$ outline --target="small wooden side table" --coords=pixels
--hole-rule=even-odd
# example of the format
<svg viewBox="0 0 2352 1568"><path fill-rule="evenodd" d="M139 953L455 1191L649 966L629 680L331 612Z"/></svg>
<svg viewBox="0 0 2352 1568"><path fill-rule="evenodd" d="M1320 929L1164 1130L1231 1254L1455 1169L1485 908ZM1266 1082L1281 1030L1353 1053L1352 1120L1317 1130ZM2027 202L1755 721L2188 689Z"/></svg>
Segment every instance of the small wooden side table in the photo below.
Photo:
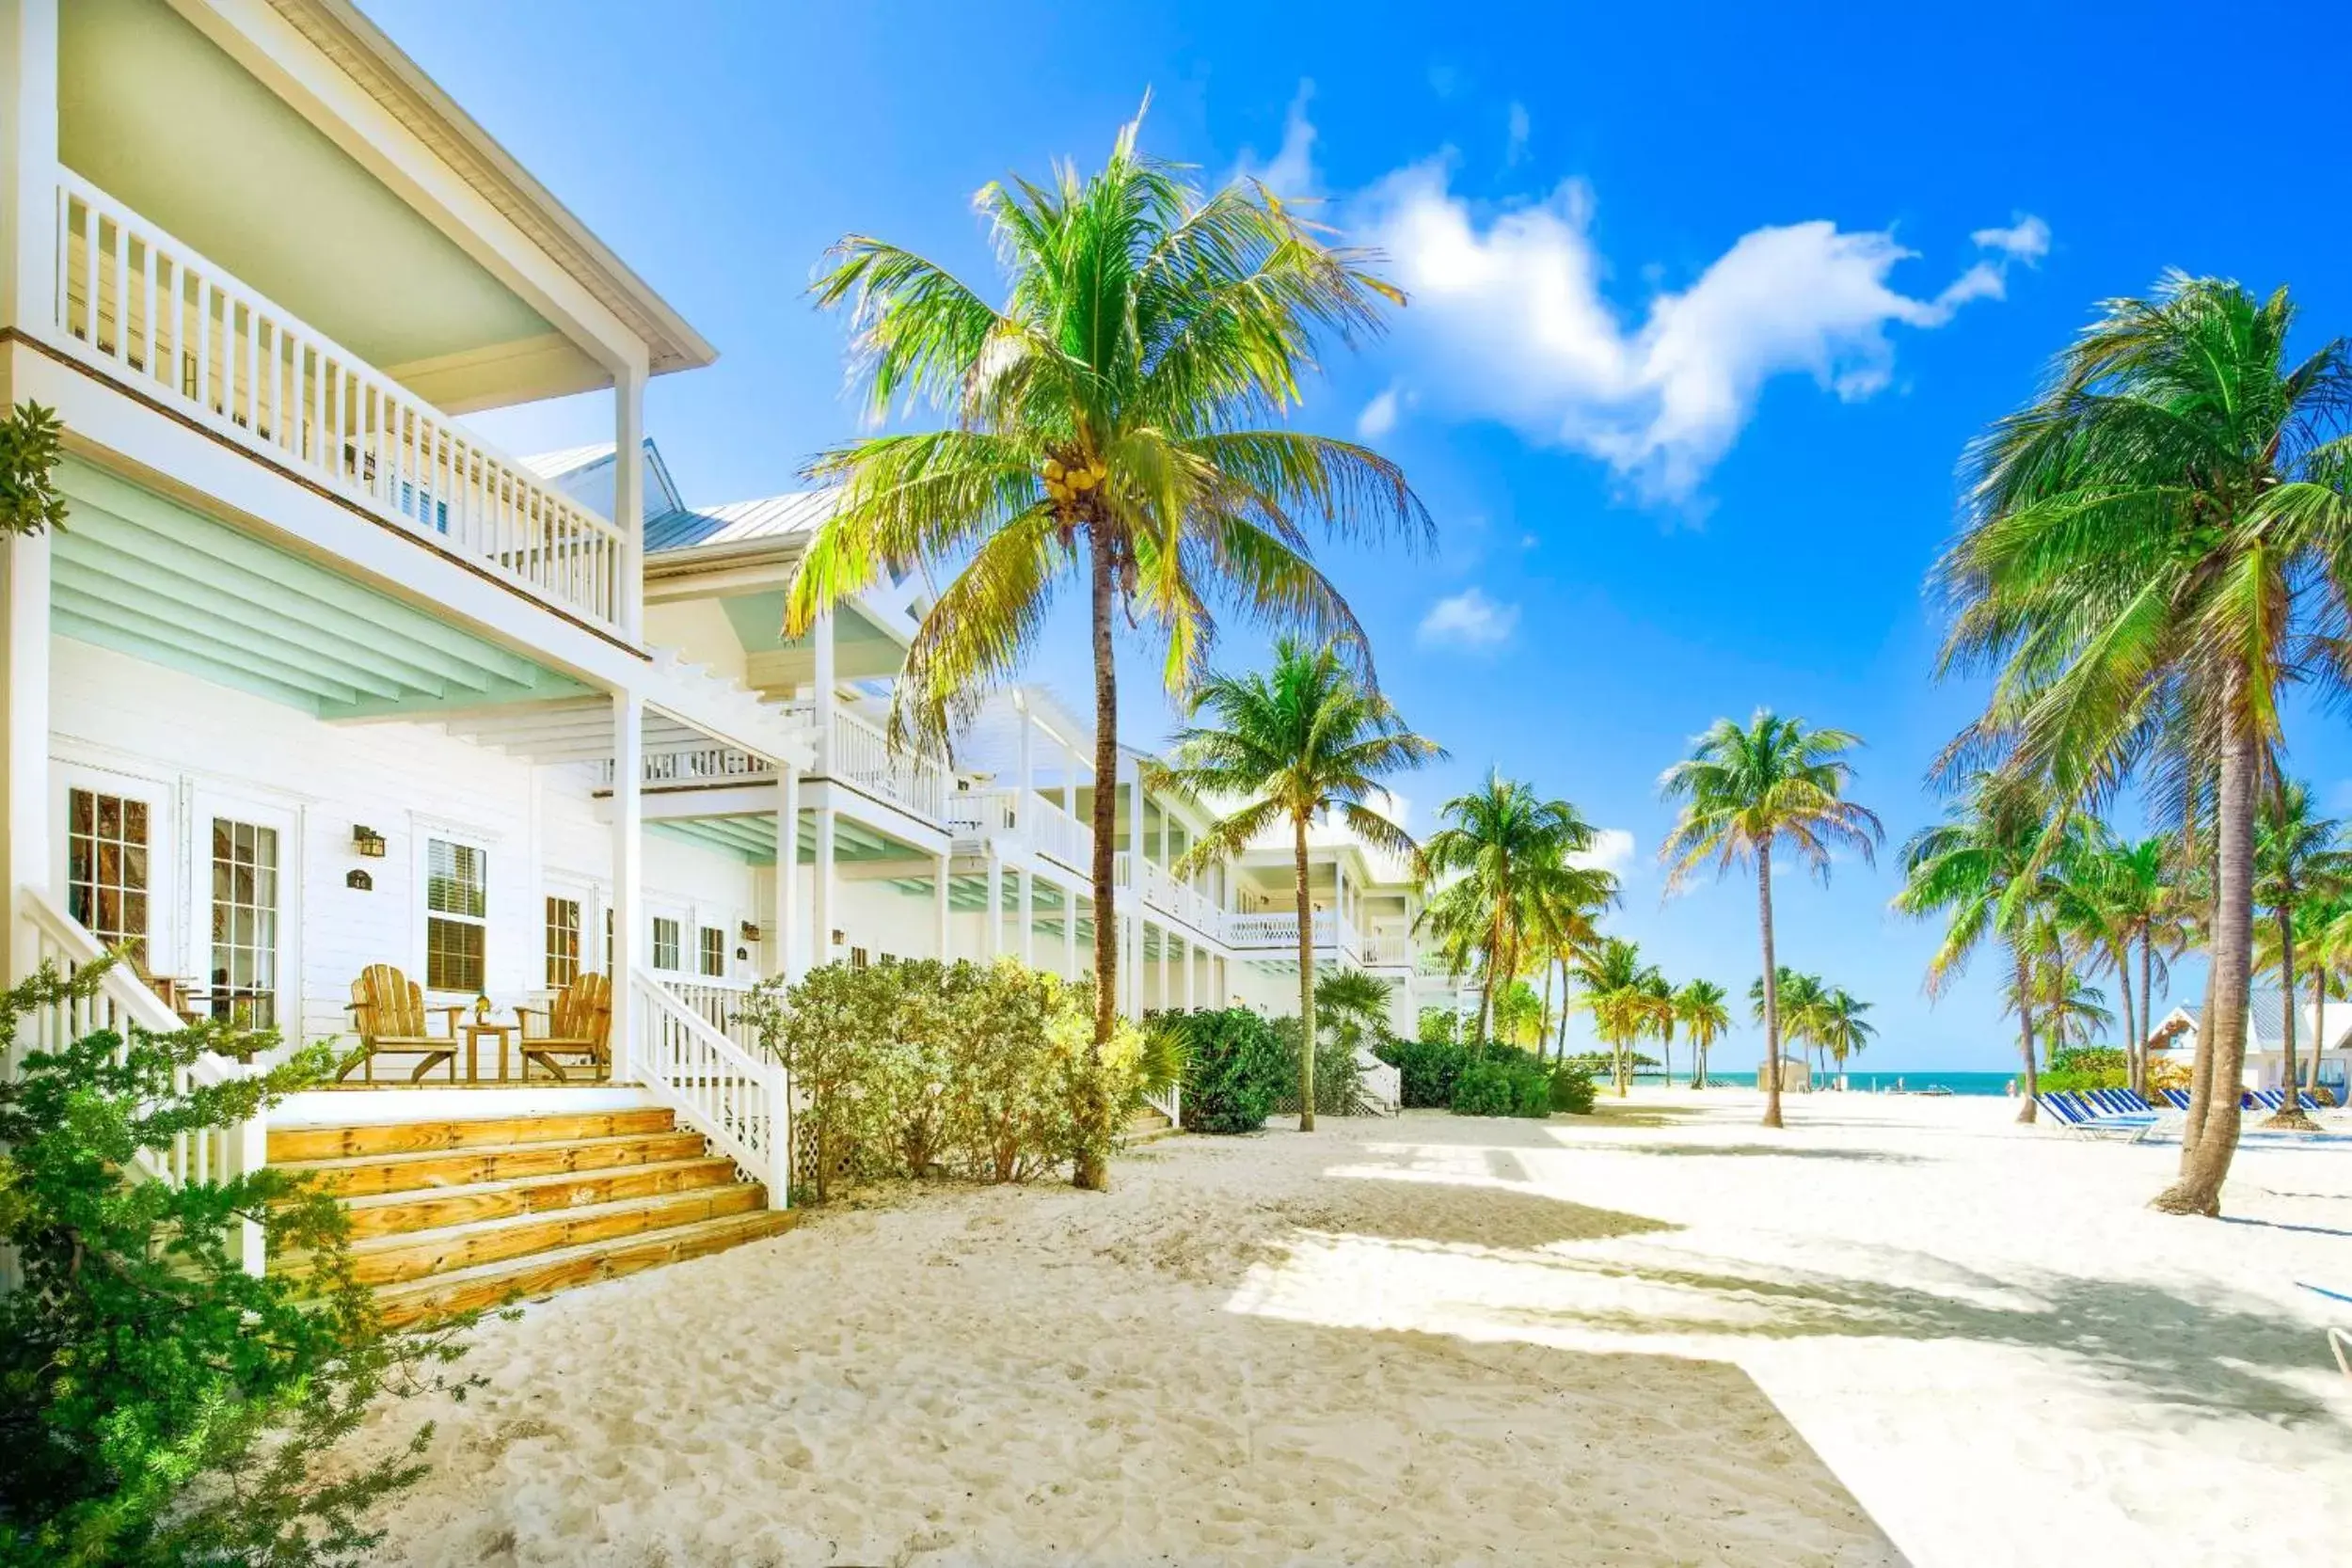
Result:
<svg viewBox="0 0 2352 1568"><path fill-rule="evenodd" d="M479 1083L478 1073L481 1038L494 1036L498 1041L499 1066L496 1083L507 1082L510 1043L516 1027L510 1023L483 1021L462 1022L459 1028L467 1042L467 1082Z"/></svg>

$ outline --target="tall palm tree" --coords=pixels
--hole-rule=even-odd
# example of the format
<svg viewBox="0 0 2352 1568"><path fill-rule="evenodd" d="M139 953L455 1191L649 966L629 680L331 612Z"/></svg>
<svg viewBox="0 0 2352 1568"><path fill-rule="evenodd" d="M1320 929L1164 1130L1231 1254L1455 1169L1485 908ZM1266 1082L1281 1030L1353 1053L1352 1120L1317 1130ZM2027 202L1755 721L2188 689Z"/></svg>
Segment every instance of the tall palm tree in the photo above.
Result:
<svg viewBox="0 0 2352 1568"><path fill-rule="evenodd" d="M1579 863L1576 858L1592 847L1595 831L1573 805L1564 800L1541 800L1529 785L1490 771L1484 788L1448 800L1438 814L1445 826L1429 837L1423 850L1424 873L1438 883L1417 924L1434 934L1459 975L1474 954L1483 963L1478 1036L1486 1037L1497 984L1518 977L1522 961L1542 943L1555 942L1573 912L1613 901L1617 885L1613 874Z"/></svg>
<svg viewBox="0 0 2352 1568"><path fill-rule="evenodd" d="M2079 894L2075 911L2085 937L2095 942L2105 960L2117 973L2131 1087L2146 1092L2147 1039L2154 1028L2155 983L2168 975L2168 958L2180 951L2180 891L2168 841L2156 836L2125 843L2103 831L2092 833L2078 868L2068 877ZM2138 977L2134 982L2135 952Z"/></svg>
<svg viewBox="0 0 2352 1568"><path fill-rule="evenodd" d="M2032 969L2042 940L2042 925L2060 883L2052 857L2044 858L2043 845L2053 818L2045 797L2028 782L1983 772L1949 809L1945 822L1920 831L1903 846L1905 885L1893 900L1895 909L1918 918L1943 912L1947 919L1946 934L1928 969L1927 990L1934 997L1961 974L1987 936L1996 936L2008 946L2010 965L2007 996L2020 1022L2025 1089L2017 1120L2035 1121L2038 1089Z"/></svg>
<svg viewBox="0 0 2352 1568"><path fill-rule="evenodd" d="M1853 772L1847 754L1861 744L1857 736L1758 709L1745 727L1722 718L1693 742L1692 754L1661 776L1661 795L1683 802L1679 818L1660 850L1670 866L1668 891L1681 885L1702 862L1712 859L1719 876L1753 862L1756 869L1765 994L1766 1059L1775 1067L1768 1089L1764 1126L1783 1126L1779 1075L1780 1033L1772 899L1772 851L1782 845L1827 883L1833 847L1849 847L1870 862L1884 832L1875 815L1843 797Z"/></svg>
<svg viewBox="0 0 2352 1568"><path fill-rule="evenodd" d="M1547 1016L1546 1007L1540 996L1529 983L1523 980L1514 980L1500 990L1495 997L1493 1027L1495 1037L1509 1044L1525 1047L1541 1041Z"/></svg>
<svg viewBox="0 0 2352 1568"><path fill-rule="evenodd" d="M2011 773L2042 781L2060 805L2096 804L2137 770L2155 768L2155 799L2208 770L2213 780L2215 884L2211 917L2210 1027L2199 1034L2197 1079L2177 1181L2154 1200L2167 1212L2216 1214L2241 1127L2234 1085L2243 1072L2251 959L2255 800L2276 770L2286 686L2301 680L2341 691L2345 669L2333 635L2352 596L2352 444L2342 428L2352 395L2352 355L2335 339L2296 361L2286 355L2295 311L2284 289L2260 299L2234 282L2169 274L2150 299L2113 299L2057 361L2042 394L1991 429L1971 450L1968 519L1935 571L1953 610L1942 668L1997 673L1985 715L1958 739L1947 761L1963 771L1994 760Z"/></svg>
<svg viewBox="0 0 2352 1568"><path fill-rule="evenodd" d="M1694 1048L1693 1088L1706 1086L1708 1050L1726 1033L1730 1020L1725 1005L1725 993L1720 986L1703 979L1689 980L1676 994L1674 1004L1677 1017Z"/></svg>
<svg viewBox="0 0 2352 1568"><path fill-rule="evenodd" d="M1370 803L1383 794L1381 780L1444 754L1437 744L1410 731L1383 697L1354 674L1330 643L1313 648L1287 636L1278 642L1271 670L1244 675L1212 673L1201 680L1189 703L1191 721L1176 735L1172 765L1147 769L1163 785L1213 800L1243 802L1216 822L1176 863L1179 877L1238 855L1264 832L1288 828L1294 858L1301 1026L1301 1131L1313 1131L1313 1059L1316 994L1313 916L1309 879L1309 829L1317 818L1335 816L1363 842L1415 862L1420 853L1410 835Z"/></svg>
<svg viewBox="0 0 2352 1568"><path fill-rule="evenodd" d="M2282 995L2283 1085L2288 1091L2278 1113L2268 1119L2266 1126L2306 1128L2312 1126L2300 1108L2296 1001L2297 922L2314 919L2313 904L2340 895L2352 876L2352 856L2344 851L2341 823L2315 816L2307 785L2287 780L2265 799L2257 814L2254 900L2271 918L2271 941L2256 941L2255 966L2278 971ZM2313 964L2314 1029L2318 1027L2324 965ZM2324 1036L2314 1046L2314 1071L2318 1050L2324 1045Z"/></svg>
<svg viewBox="0 0 2352 1568"><path fill-rule="evenodd" d="M1856 999L1842 988L1833 988L1826 992L1820 1006L1817 1037L1840 1070L1850 1056L1865 1049L1878 1031L1864 1016L1874 1005Z"/></svg>
<svg viewBox="0 0 2352 1568"><path fill-rule="evenodd" d="M976 198L1003 261L1001 304L922 255L863 234L844 238L814 290L823 307L854 304L853 356L877 419L921 399L949 417L949 429L866 437L821 453L807 471L838 490L838 506L808 545L787 596L785 634L804 637L830 607L882 577L929 565L953 570L911 641L890 719L893 739L938 742L1035 648L1056 591L1074 576L1089 592L1096 698L1093 880L1097 1057L1116 1021L1117 950L1113 869L1118 710L1112 628L1122 610L1165 637L1167 686L1184 691L1205 666L1218 603L1363 646L1353 613L1308 555L1308 525L1343 536L1432 531L1428 514L1395 466L1365 447L1269 423L1294 403L1327 338L1345 341L1379 328L1381 308L1403 297L1368 270L1369 253L1331 245L1257 184L1235 182L1208 197L1136 148L1140 118L1121 130L1106 166L1090 179L1065 166L1049 183L988 184ZM1110 1106L1086 1107L1089 1149L1106 1144ZM1103 1162L1091 1153L1076 1164L1080 1187L1103 1185Z"/></svg>

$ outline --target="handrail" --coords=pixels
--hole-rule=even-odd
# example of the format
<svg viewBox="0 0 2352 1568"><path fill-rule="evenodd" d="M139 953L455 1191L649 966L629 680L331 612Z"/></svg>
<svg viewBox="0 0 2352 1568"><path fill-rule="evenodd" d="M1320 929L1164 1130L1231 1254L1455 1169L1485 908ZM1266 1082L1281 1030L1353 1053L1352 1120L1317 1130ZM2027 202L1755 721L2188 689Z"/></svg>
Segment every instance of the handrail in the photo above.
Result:
<svg viewBox="0 0 2352 1568"><path fill-rule="evenodd" d="M125 965L117 962L104 973L95 994L53 1005L33 1016L30 1042L19 1036L19 1049L55 1050L99 1031L126 1034L132 1026L157 1035L180 1033L186 1024ZM259 1170L266 1162L266 1114L259 1112L242 1125L178 1134L167 1149L137 1151L134 1163L140 1176L175 1185L230 1180ZM68 975L106 957L106 949L92 933L34 888L19 889L25 919L33 932L36 958ZM173 1071L172 1087L178 1093L251 1076L257 1069L207 1051ZM234 1243L244 1268L256 1275L262 1271L264 1247L261 1226L241 1220Z"/></svg>
<svg viewBox="0 0 2352 1568"><path fill-rule="evenodd" d="M759 1053L755 1031L742 1019L742 1003L752 990L751 983L706 975L676 978L657 975L657 979L745 1053L756 1058Z"/></svg>
<svg viewBox="0 0 2352 1568"><path fill-rule="evenodd" d="M944 821L946 810L946 770L939 759L892 749L882 729L861 716L843 708L834 708L823 765L826 774L843 778L930 821Z"/></svg>
<svg viewBox="0 0 2352 1568"><path fill-rule="evenodd" d="M349 351L77 174L56 170L56 328L58 347L99 363L219 436L262 453L425 540L450 547L544 600L612 629L624 622L626 540L618 527L556 488Z"/></svg>
<svg viewBox="0 0 2352 1568"><path fill-rule="evenodd" d="M787 1207L791 1181L789 1079L781 1064L762 1060L721 1032L693 1005L655 975L640 968L631 978L637 1020L637 1074L641 1083L723 1152L764 1182L771 1209Z"/></svg>

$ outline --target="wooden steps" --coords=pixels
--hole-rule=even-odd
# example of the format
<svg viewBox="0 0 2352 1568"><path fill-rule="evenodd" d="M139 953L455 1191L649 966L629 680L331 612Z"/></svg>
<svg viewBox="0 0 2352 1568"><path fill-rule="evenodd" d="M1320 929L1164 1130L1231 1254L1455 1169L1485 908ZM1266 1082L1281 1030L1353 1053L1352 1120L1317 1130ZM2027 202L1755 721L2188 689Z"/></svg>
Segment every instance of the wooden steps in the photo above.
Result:
<svg viewBox="0 0 2352 1568"><path fill-rule="evenodd" d="M553 1291L721 1250L790 1227L796 1215L769 1209L765 1187L743 1180L731 1160L712 1154L699 1134L678 1129L671 1111L643 1107L593 1113L272 1130L271 1164L340 1198L351 1221L353 1265L359 1281L374 1288L388 1321L397 1325ZM275 1266L299 1271L300 1258Z"/></svg>
<svg viewBox="0 0 2352 1568"><path fill-rule="evenodd" d="M1175 1135L1180 1131L1165 1114L1147 1105L1132 1117L1125 1130L1125 1139L1130 1147Z"/></svg>

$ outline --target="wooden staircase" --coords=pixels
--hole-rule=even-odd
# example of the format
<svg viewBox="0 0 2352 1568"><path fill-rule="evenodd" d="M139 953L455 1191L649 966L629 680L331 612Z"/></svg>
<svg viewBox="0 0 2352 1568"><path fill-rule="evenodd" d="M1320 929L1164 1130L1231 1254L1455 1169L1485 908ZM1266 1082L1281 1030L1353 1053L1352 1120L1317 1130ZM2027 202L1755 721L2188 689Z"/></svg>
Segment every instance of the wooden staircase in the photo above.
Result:
<svg viewBox="0 0 2352 1568"><path fill-rule="evenodd" d="M721 1250L791 1227L795 1212L769 1210L765 1186L742 1180L732 1160L711 1154L700 1134L678 1129L669 1109L646 1107L485 1119L273 1129L268 1133L268 1162L340 1199L350 1218L354 1265L361 1281L374 1288L388 1322L395 1325L560 1291Z"/></svg>
<svg viewBox="0 0 2352 1568"><path fill-rule="evenodd" d="M1125 1129L1125 1141L1131 1147L1172 1136L1180 1131L1164 1113L1151 1106L1144 1106L1132 1116Z"/></svg>

